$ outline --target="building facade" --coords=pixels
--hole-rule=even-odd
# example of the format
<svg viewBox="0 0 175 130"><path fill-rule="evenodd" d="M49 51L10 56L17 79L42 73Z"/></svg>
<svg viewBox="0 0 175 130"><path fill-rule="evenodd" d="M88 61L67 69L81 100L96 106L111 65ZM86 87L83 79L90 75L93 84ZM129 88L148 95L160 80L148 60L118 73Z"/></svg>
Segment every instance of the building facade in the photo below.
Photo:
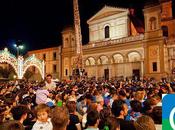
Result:
<svg viewBox="0 0 175 130"><path fill-rule="evenodd" d="M29 56L35 54L35 56L39 59L44 60L45 64L45 75L50 74L52 74L53 78L56 79L60 79L61 77L61 72L60 74L61 70L61 46L59 47L55 47L43 49L38 50L30 51L28 53ZM35 80L33 79L41 80L41 76L38 70L39 69L35 69L37 68L33 66L34 67L31 67L29 71L31 71L35 74L29 79L33 80L31 79Z"/></svg>
<svg viewBox="0 0 175 130"><path fill-rule="evenodd" d="M89 43L88 43L82 47L83 51L83 67L87 73L88 77L104 78L107 79L116 78L149 77L154 77L157 79L164 77L168 77L173 78L175 73L175 19L173 19L172 6L172 0L165 0L155 5L151 5L147 6L143 9L144 19L144 25L132 15L132 10L122 8L106 6L89 19L87 22L89 26ZM62 37L63 45L57 48L58 60L57 62L52 60L53 58L45 62L46 64L46 73L50 73L53 72L52 66L57 63L58 71L58 78L69 79L72 74L74 68L73 64L76 57L76 49L74 28L69 27L62 30ZM52 49L47 49L43 50L40 50L28 52L31 54L38 54L38 58L43 59L43 54L54 55Z"/></svg>

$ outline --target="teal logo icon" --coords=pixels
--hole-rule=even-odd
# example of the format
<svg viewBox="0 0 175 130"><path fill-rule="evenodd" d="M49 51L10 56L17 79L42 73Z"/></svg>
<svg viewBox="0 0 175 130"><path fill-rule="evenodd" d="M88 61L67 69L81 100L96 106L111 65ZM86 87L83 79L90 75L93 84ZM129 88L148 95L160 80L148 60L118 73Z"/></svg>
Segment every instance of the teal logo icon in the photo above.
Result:
<svg viewBox="0 0 175 130"><path fill-rule="evenodd" d="M162 130L175 130L175 94L168 94L163 96L162 105Z"/></svg>

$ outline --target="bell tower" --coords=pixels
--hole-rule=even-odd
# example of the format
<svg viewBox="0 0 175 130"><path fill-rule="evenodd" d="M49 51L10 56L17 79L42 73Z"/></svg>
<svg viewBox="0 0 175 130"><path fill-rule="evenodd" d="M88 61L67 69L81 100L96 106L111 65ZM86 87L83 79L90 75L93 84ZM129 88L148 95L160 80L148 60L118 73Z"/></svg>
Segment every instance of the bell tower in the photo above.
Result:
<svg viewBox="0 0 175 130"><path fill-rule="evenodd" d="M159 2L156 5L150 4L146 6L145 7L143 11L144 11L145 29L144 49L145 55L145 76L148 77L155 77L158 79L163 78L161 77L166 77L166 69L165 71L166 65L165 66L166 59L164 58L166 54L165 44L165 40L163 36L162 37L161 20L161 6Z"/></svg>
<svg viewBox="0 0 175 130"><path fill-rule="evenodd" d="M175 13L175 0L160 0L161 4L162 11L161 18L161 28L163 33L163 37L166 39L167 49L167 53L168 51L167 56L168 54L167 59L168 59L167 66L169 68L168 70L169 78L173 79L175 76L174 69L175 71L175 61L174 56L175 58L174 54L175 46L174 48L175 42L175 18L173 13Z"/></svg>
<svg viewBox="0 0 175 130"><path fill-rule="evenodd" d="M145 6L144 11L143 9L144 13L145 27L145 37L146 39L149 38L161 37L162 36L161 27L161 8L160 4L157 3L156 5L151 5L153 4Z"/></svg>
<svg viewBox="0 0 175 130"><path fill-rule="evenodd" d="M62 31L63 46L63 48L68 48L75 47L75 35L74 28L70 26L70 27L63 28L65 29Z"/></svg>
<svg viewBox="0 0 175 130"><path fill-rule="evenodd" d="M70 26L69 26L65 28L64 29L62 32L62 42L63 42L61 60L62 58L62 66L61 70L63 80L64 79L69 79L70 75L72 75L71 68L72 70L71 65L71 59L73 52L74 48L76 47L75 42L75 35L74 28Z"/></svg>
<svg viewBox="0 0 175 130"><path fill-rule="evenodd" d="M170 39L175 37L175 30L174 32L175 28L175 18L173 16L173 4L172 0L160 0L161 4L162 13L161 14L161 27L163 32L163 36L168 37L166 38Z"/></svg>

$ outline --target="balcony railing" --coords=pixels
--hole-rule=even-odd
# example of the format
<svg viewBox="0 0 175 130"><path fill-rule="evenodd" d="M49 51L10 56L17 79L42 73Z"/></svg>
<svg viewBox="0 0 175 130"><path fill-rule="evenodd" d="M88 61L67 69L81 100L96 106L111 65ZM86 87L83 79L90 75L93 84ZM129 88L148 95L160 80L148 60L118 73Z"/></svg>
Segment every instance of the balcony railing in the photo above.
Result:
<svg viewBox="0 0 175 130"><path fill-rule="evenodd" d="M144 39L144 35L143 34L139 34L141 35L127 37L118 39L110 40L106 41L94 42L90 42L86 45L83 45L83 49L93 48L96 47L100 47L108 45L112 45L122 43L130 42L134 41L143 40Z"/></svg>

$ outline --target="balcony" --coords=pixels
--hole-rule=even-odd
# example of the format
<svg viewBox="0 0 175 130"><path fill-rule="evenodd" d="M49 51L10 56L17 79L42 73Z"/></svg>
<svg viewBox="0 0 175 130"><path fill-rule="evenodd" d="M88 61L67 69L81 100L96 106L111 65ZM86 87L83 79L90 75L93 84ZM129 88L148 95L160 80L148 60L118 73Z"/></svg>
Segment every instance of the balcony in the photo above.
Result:
<svg viewBox="0 0 175 130"><path fill-rule="evenodd" d="M83 45L83 49L93 48L96 47L100 47L109 45L113 45L121 43L131 42L134 41L143 40L144 39L144 35L143 34L139 34L141 35L127 37L118 39L110 40L106 41L94 42L90 42L86 45Z"/></svg>

